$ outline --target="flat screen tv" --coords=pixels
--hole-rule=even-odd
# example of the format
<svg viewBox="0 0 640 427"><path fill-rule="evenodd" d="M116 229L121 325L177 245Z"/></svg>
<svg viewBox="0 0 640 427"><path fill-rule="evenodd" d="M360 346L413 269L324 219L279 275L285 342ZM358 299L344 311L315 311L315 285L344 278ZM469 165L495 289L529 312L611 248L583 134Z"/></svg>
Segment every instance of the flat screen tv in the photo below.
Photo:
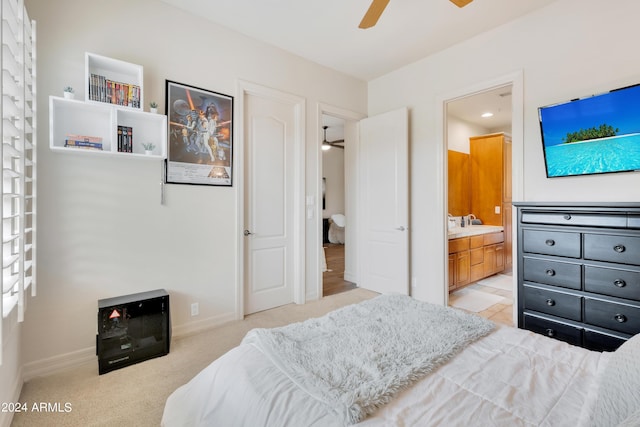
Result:
<svg viewBox="0 0 640 427"><path fill-rule="evenodd" d="M604 93L538 108L547 178L634 171L640 170L640 83Z"/></svg>

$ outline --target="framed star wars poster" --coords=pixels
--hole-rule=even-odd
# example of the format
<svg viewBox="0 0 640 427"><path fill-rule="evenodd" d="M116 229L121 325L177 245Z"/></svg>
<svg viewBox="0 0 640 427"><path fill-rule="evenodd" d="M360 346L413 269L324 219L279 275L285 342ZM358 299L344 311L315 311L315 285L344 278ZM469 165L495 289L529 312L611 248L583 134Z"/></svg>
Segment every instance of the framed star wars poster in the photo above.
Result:
<svg viewBox="0 0 640 427"><path fill-rule="evenodd" d="M166 105L168 133L168 143L166 167L166 183L226 186L232 186L233 122L233 97L215 92L167 80L166 85Z"/></svg>

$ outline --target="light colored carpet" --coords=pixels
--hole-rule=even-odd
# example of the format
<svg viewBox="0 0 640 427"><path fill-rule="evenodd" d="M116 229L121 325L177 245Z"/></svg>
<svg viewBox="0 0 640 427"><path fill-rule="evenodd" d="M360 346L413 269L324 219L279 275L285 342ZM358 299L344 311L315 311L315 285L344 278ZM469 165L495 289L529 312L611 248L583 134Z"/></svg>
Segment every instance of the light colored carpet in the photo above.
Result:
<svg viewBox="0 0 640 427"><path fill-rule="evenodd" d="M496 304L504 301L504 298L498 295L488 293L466 288L455 292L450 295L449 304L454 307L473 312L481 312Z"/></svg>
<svg viewBox="0 0 640 427"><path fill-rule="evenodd" d="M266 328L280 326L320 316L340 307L369 299L379 294L359 288L331 296L302 305L292 304L250 315L240 321L235 321L199 334L172 340L170 354L98 376L97 362L80 365L74 369L39 378L35 378L24 384L19 401L31 404L35 402L58 403L63 410L67 402L71 404L70 412L36 412L16 413L11 426L53 426L57 427L78 426L103 426L134 425L138 427L149 426L159 427L166 399L176 388L188 381L214 360L239 344L246 333L256 327Z"/></svg>
<svg viewBox="0 0 640 427"><path fill-rule="evenodd" d="M501 274L497 274L481 280L476 283L481 285L503 290L509 291L513 291L513 277L511 276Z"/></svg>

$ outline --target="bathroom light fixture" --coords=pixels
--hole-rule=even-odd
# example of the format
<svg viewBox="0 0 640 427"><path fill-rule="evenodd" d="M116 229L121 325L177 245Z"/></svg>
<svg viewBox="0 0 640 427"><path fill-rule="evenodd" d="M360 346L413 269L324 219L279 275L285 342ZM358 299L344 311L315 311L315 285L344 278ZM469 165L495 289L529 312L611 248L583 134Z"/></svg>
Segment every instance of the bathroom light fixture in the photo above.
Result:
<svg viewBox="0 0 640 427"><path fill-rule="evenodd" d="M486 112L482 114L481 117L486 118L492 117L493 115L494 114L490 112Z"/></svg>

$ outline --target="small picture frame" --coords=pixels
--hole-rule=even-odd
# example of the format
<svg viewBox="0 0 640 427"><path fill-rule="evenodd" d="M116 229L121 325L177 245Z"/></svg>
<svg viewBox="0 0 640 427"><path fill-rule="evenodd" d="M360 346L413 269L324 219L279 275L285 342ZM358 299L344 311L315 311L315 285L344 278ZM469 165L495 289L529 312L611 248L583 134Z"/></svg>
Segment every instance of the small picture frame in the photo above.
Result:
<svg viewBox="0 0 640 427"><path fill-rule="evenodd" d="M167 139L168 143L165 180L169 184L192 184L199 185L232 186L233 170L233 97L223 94L168 80L166 80L166 104L168 135Z"/></svg>

